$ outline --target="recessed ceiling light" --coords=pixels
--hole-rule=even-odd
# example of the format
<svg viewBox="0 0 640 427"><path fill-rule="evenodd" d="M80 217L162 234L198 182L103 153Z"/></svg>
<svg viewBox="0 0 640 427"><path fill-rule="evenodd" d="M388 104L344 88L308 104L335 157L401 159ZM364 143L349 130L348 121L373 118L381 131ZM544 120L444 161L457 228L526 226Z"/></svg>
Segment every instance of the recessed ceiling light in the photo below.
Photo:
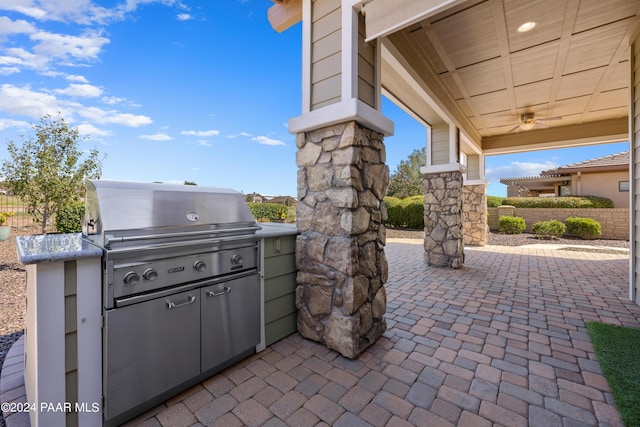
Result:
<svg viewBox="0 0 640 427"><path fill-rule="evenodd" d="M532 30L537 24L537 23L533 21L528 21L530 22L526 22L519 26L517 30L518 32L523 33Z"/></svg>

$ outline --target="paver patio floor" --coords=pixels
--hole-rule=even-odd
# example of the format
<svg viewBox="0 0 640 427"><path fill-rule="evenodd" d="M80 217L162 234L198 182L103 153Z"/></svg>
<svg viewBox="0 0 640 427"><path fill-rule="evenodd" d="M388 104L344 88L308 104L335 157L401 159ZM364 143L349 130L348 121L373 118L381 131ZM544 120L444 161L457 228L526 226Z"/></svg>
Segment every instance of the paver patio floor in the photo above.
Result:
<svg viewBox="0 0 640 427"><path fill-rule="evenodd" d="M586 331L585 323L592 320L640 328L640 307L628 300L628 255L516 247L467 248L465 266L458 270L428 267L423 263L422 244L389 242L386 249L389 266L387 325L385 334L356 360L349 360L321 345L294 334L157 407L127 424L140 426L249 425L282 426L453 426L617 426L622 424Z"/></svg>
<svg viewBox="0 0 640 427"><path fill-rule="evenodd" d="M421 244L388 242L386 249L389 264L387 333L356 360L350 360L314 342L293 335L183 393L135 420L128 425L159 426L223 425L310 426L317 425L354 426L563 426L622 425L611 395L596 358L584 324L590 320L640 328L640 307L628 300L628 255L623 255L516 247L467 248L465 266L457 271L425 266Z"/></svg>

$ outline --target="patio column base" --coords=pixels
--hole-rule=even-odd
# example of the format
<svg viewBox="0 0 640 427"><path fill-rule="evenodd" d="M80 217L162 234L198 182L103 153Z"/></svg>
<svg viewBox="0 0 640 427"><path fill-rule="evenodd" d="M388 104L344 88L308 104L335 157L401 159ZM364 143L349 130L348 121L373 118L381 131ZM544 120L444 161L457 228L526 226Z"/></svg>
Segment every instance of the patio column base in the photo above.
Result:
<svg viewBox="0 0 640 427"><path fill-rule="evenodd" d="M425 207L424 211L425 223L425 238L424 242L425 262L430 266L460 268L464 262L464 254L462 208L463 177L461 171L448 171L446 172L430 173L424 174L424 189Z"/></svg>
<svg viewBox="0 0 640 427"><path fill-rule="evenodd" d="M464 244L472 246L485 246L488 240L487 221L487 207L486 184L478 185L464 185L462 192L463 199L462 208Z"/></svg>
<svg viewBox="0 0 640 427"><path fill-rule="evenodd" d="M296 242L297 286L296 290L297 322L299 332L303 337L317 341L349 358L355 358L378 339L387 328L383 318L386 308L386 292L384 286L388 276L388 267L384 251L386 232L383 223L387 214L383 201L389 181L389 171L384 162L386 158L382 135L351 121L297 135L298 194L297 223L299 234Z"/></svg>

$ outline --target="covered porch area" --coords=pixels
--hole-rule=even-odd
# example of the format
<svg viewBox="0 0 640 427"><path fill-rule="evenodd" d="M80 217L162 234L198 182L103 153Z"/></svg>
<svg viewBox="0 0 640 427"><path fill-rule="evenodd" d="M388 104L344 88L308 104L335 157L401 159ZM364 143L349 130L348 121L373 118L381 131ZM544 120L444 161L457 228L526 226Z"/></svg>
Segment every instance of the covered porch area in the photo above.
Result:
<svg viewBox="0 0 640 427"><path fill-rule="evenodd" d="M638 121L640 34L640 8L634 0L593 1L541 0L526 3L504 0L396 0L275 0L268 17L274 29L281 31L302 20L303 66L301 115L290 120L289 131L297 135L298 152L299 244L306 261L299 264L301 297L299 318L307 332L302 334L337 349L336 343L350 343L339 352L356 356L379 337L386 324L380 316L385 299L387 263L384 253L384 208L380 191L388 185L384 138L394 134L394 125L383 113L380 100L383 94L426 128L426 164L423 168L425 205L424 262L433 266L460 268L466 262L465 245L485 245L487 233L485 155L625 141L630 141L630 206L635 206ZM638 273L636 211L631 209L631 265L627 298L637 302ZM313 310L315 295L324 295L323 311ZM344 264L336 268L334 248L341 248ZM333 289L318 276L337 277ZM350 305L343 304L343 295L348 295Z"/></svg>

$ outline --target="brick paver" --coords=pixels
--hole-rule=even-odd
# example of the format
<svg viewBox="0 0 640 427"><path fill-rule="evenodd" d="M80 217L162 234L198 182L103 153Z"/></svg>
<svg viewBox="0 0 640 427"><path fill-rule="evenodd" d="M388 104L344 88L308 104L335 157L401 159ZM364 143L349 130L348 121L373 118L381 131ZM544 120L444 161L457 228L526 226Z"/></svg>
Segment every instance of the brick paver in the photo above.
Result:
<svg viewBox="0 0 640 427"><path fill-rule="evenodd" d="M457 270L429 267L424 264L421 244L388 242L386 252L389 264L387 332L354 362L325 347L294 334L208 380L129 424L164 425L183 413L185 426L195 420L205 425L242 424L276 426L332 425L349 426L481 426L622 425L586 332L585 321L600 321L640 328L640 308L628 300L628 257L624 255L518 247L467 248L465 265Z"/></svg>

